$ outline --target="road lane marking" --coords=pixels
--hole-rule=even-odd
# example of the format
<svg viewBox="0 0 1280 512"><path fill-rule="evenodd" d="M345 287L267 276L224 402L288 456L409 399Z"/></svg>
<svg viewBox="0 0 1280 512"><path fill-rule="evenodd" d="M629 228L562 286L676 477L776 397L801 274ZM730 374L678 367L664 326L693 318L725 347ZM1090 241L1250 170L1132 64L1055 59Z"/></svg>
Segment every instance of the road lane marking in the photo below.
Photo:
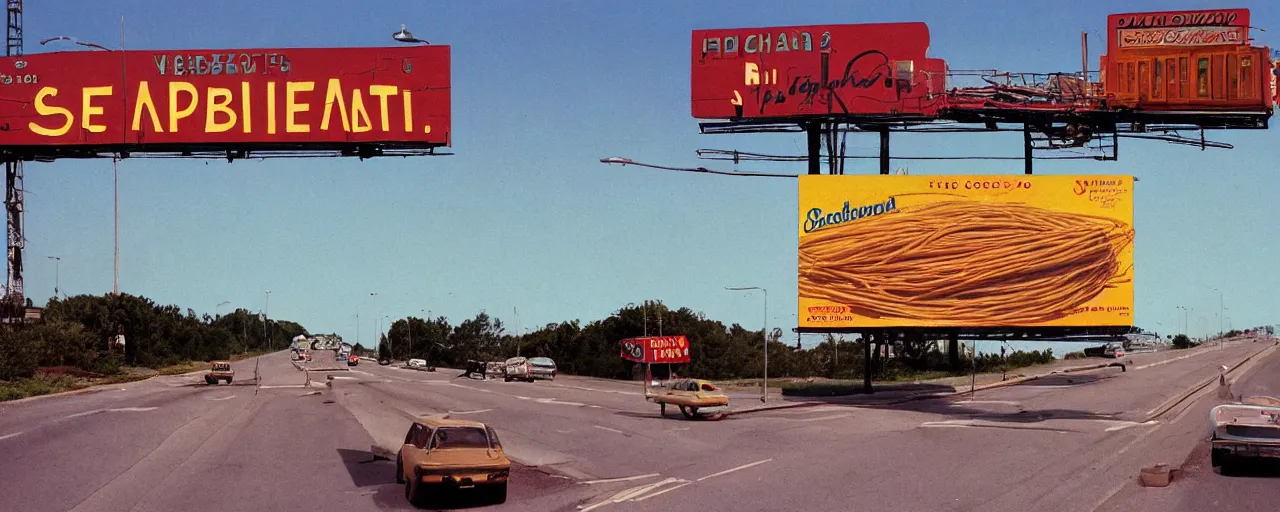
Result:
<svg viewBox="0 0 1280 512"><path fill-rule="evenodd" d="M128 407L124 408L96 409L73 414L66 416L67 419L77 418L107 412L146 412L158 409L158 407Z"/></svg>
<svg viewBox="0 0 1280 512"><path fill-rule="evenodd" d="M82 417L100 413L105 411L103 409L93 409L95 410L83 411L85 412L76 413L66 416L67 419Z"/></svg>
<svg viewBox="0 0 1280 512"><path fill-rule="evenodd" d="M463 411L449 411L448 414L453 415L475 414L487 412L494 410L492 409L479 409L481 410Z"/></svg>
<svg viewBox="0 0 1280 512"><path fill-rule="evenodd" d="M662 486L674 483L682 483L688 481L678 478L670 477L661 481L645 485L638 486L621 491L604 500L588 506L579 506L581 512L587 512L611 504L623 502L641 495Z"/></svg>
<svg viewBox="0 0 1280 512"><path fill-rule="evenodd" d="M580 407L587 405L583 403L564 401L559 401L554 398L540 398L535 400L535 401L539 403L550 404L554 404L576 406Z"/></svg>
<svg viewBox="0 0 1280 512"><path fill-rule="evenodd" d="M215 401L221 401L230 399L235 398L236 395L229 395L231 396L227 396L215 398L209 398L206 400Z"/></svg>
<svg viewBox="0 0 1280 512"><path fill-rule="evenodd" d="M0 440L3 440L15 437L22 434L23 432L19 431L21 432L16 432L0 436Z"/></svg>
<svg viewBox="0 0 1280 512"><path fill-rule="evenodd" d="M661 495L681 488L692 484L694 482L686 482L663 490L646 495L633 499L633 501L641 501Z"/></svg>
<svg viewBox="0 0 1280 512"><path fill-rule="evenodd" d="M702 477L697 480L699 482L715 477L760 465L771 461L775 459L770 458L743 465L706 476Z"/></svg>
<svg viewBox="0 0 1280 512"><path fill-rule="evenodd" d="M623 431L603 426L599 425L592 425L596 428L607 431L612 432L619 434L625 434Z"/></svg>
<svg viewBox="0 0 1280 512"><path fill-rule="evenodd" d="M656 477L660 476L660 473L649 473L651 474L636 475L634 476L584 481L578 482L581 484L590 485L595 484L620 482L637 480Z"/></svg>
<svg viewBox="0 0 1280 512"><path fill-rule="evenodd" d="M1151 420L1146 422L1122 422L1119 424L1106 428L1104 432L1113 432L1137 426L1150 426L1158 424L1159 422L1155 420Z"/></svg>
<svg viewBox="0 0 1280 512"><path fill-rule="evenodd" d="M993 400L964 400L951 403L951 406L956 406L960 404L985 404L1008 405L1020 405L1022 402L1015 401Z"/></svg>

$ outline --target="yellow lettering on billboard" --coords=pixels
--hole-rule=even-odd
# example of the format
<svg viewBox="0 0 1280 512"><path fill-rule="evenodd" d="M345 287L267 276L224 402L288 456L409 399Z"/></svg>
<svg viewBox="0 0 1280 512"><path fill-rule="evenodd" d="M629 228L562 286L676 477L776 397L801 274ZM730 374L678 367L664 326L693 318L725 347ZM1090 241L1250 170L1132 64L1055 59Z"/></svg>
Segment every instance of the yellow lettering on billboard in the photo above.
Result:
<svg viewBox="0 0 1280 512"><path fill-rule="evenodd" d="M276 85L275 81L268 81L266 85L267 89L267 134L277 134L276 123Z"/></svg>
<svg viewBox="0 0 1280 512"><path fill-rule="evenodd" d="M243 132L247 134L251 133L251 105L250 100L251 96L250 91L250 83L246 81L241 81L241 116Z"/></svg>
<svg viewBox="0 0 1280 512"><path fill-rule="evenodd" d="M286 132L295 133L310 132L311 128L309 124L297 124L295 121L296 114L309 111L310 105L307 103L298 103L296 94L300 92L308 92L314 90L314 82L310 81L302 82L293 82L291 81L286 83Z"/></svg>
<svg viewBox="0 0 1280 512"><path fill-rule="evenodd" d="M66 108L45 104L45 98L57 96L58 88L45 86L41 88L34 100L34 110L41 116L64 116L64 124L56 128L47 128L34 122L29 122L28 127L32 132L41 135L55 137L68 133L74 121L72 112Z"/></svg>
<svg viewBox="0 0 1280 512"><path fill-rule="evenodd" d="M388 97L396 94L398 89L394 86L386 85L370 85L370 95L379 97L380 123L381 131L386 132L390 131L389 124Z"/></svg>
<svg viewBox="0 0 1280 512"><path fill-rule="evenodd" d="M141 126L141 118L144 108L148 114L151 121L152 128L154 132L160 133L164 132L155 107L154 101L150 93L148 81L140 81L132 120L131 129L134 131L139 131Z"/></svg>
<svg viewBox="0 0 1280 512"><path fill-rule="evenodd" d="M229 107L232 100L232 94L230 90L225 88L211 87L207 90L205 133L216 133L228 131L234 126L237 120L237 114ZM226 115L227 120L223 122L218 122L217 117L220 113Z"/></svg>
<svg viewBox="0 0 1280 512"><path fill-rule="evenodd" d="M112 86L97 86L95 87L84 87L82 90L82 106L81 125L84 130L93 133L98 133L105 132L107 128L105 125L93 124L92 117L103 113L103 107L93 105L93 98L97 96L110 96L112 93Z"/></svg>
<svg viewBox="0 0 1280 512"><path fill-rule="evenodd" d="M333 107L336 103L341 119L343 130L347 132L351 131L350 124L342 91L340 80L336 78L332 78L328 80L324 110L320 127L321 130L328 130Z"/></svg>
<svg viewBox="0 0 1280 512"><path fill-rule="evenodd" d="M412 111L411 90L405 89L402 93L404 112L404 132L409 133L413 132Z"/></svg>
<svg viewBox="0 0 1280 512"><path fill-rule="evenodd" d="M169 132L178 132L178 121L183 118L189 117L195 110L198 104L198 97L196 89L194 85L188 82L175 81L169 83ZM179 102L178 97L180 92L186 93L190 99L189 104L184 108L178 109Z"/></svg>
<svg viewBox="0 0 1280 512"><path fill-rule="evenodd" d="M363 101L361 90L355 88L353 91L351 120L352 118L352 132L357 133L367 132L372 130L371 122Z"/></svg>
<svg viewBox="0 0 1280 512"><path fill-rule="evenodd" d="M1133 180L1131 176L865 176L801 176L799 185L798 306L801 327L838 329L891 328L1125 327L1133 325Z"/></svg>

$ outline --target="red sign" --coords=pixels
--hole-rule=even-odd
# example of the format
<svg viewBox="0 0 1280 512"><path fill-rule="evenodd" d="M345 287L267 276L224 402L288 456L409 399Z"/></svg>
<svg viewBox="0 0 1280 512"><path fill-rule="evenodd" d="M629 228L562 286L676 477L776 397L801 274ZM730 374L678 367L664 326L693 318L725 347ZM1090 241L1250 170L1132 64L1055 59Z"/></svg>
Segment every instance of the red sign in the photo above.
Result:
<svg viewBox="0 0 1280 512"><path fill-rule="evenodd" d="M381 48L341 48L142 51L109 52L93 51L64 52L0 58L0 145L21 153L21 146L36 154L53 147L113 148L137 151L185 151L189 148L286 149L347 148L370 144L396 148L428 148L450 144L450 47L425 45Z"/></svg>
<svg viewBox="0 0 1280 512"><path fill-rule="evenodd" d="M620 342L622 350L621 355L624 359L642 363L688 363L690 360L688 339L683 335L676 336L643 337L624 339Z"/></svg>
<svg viewBox="0 0 1280 512"><path fill-rule="evenodd" d="M1249 9L1212 9L1204 10L1113 14L1108 16L1108 52L1113 55L1117 49L1226 44L1247 44L1250 13Z"/></svg>
<svg viewBox="0 0 1280 512"><path fill-rule="evenodd" d="M694 119L770 118L840 114L859 115L898 114L934 115L938 109L940 95L945 92L945 61L926 57L930 35L924 22L905 23L857 24L737 29L694 30L692 34L691 100Z"/></svg>

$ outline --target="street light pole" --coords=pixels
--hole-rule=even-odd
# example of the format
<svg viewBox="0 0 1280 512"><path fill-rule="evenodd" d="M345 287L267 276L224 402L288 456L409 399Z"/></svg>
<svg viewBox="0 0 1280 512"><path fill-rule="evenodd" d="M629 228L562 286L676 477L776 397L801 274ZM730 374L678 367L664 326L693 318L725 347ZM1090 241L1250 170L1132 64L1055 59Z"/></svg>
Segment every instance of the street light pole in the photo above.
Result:
<svg viewBox="0 0 1280 512"><path fill-rule="evenodd" d="M114 212L113 216L114 230L114 262L113 285L113 295L119 295L119 212L118 189L118 158L113 157L113 206Z"/></svg>
<svg viewBox="0 0 1280 512"><path fill-rule="evenodd" d="M54 296L56 299L59 295L60 287L60 257L56 256L47 256L48 260L49 259L55 260L55 291Z"/></svg>
<svg viewBox="0 0 1280 512"><path fill-rule="evenodd" d="M272 290L266 289L265 292L264 323L264 343L268 349L272 347L269 338L269 297Z"/></svg>
<svg viewBox="0 0 1280 512"><path fill-rule="evenodd" d="M1224 301L1223 292L1218 288L1213 289L1219 293L1220 301L1220 305L1219 318L1220 322L1219 345L1221 346L1224 340L1223 322L1224 308Z"/></svg>
<svg viewBox="0 0 1280 512"><path fill-rule="evenodd" d="M767 288L754 287L726 287L727 290L743 291L748 290L762 290L764 298L764 311L762 332L764 343L764 362L761 402L767 402L767 395L768 391L767 384L768 352L768 336L767 321L768 317L767 300Z"/></svg>

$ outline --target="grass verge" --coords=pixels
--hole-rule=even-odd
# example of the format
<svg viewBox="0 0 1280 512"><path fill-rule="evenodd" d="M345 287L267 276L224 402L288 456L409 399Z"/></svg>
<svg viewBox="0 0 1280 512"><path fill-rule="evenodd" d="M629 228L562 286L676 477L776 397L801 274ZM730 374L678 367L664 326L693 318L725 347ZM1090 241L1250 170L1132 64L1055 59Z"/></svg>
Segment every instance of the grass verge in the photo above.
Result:
<svg viewBox="0 0 1280 512"><path fill-rule="evenodd" d="M188 362L159 368L153 373L123 373L95 378L77 377L65 374L49 375L38 375L32 378L9 381L0 381L0 402L15 400L35 396L72 391L99 385L120 384L142 380L158 375L176 375L208 369L209 362ZM267 353L254 351L244 354L235 354L229 360L236 361L258 356Z"/></svg>

